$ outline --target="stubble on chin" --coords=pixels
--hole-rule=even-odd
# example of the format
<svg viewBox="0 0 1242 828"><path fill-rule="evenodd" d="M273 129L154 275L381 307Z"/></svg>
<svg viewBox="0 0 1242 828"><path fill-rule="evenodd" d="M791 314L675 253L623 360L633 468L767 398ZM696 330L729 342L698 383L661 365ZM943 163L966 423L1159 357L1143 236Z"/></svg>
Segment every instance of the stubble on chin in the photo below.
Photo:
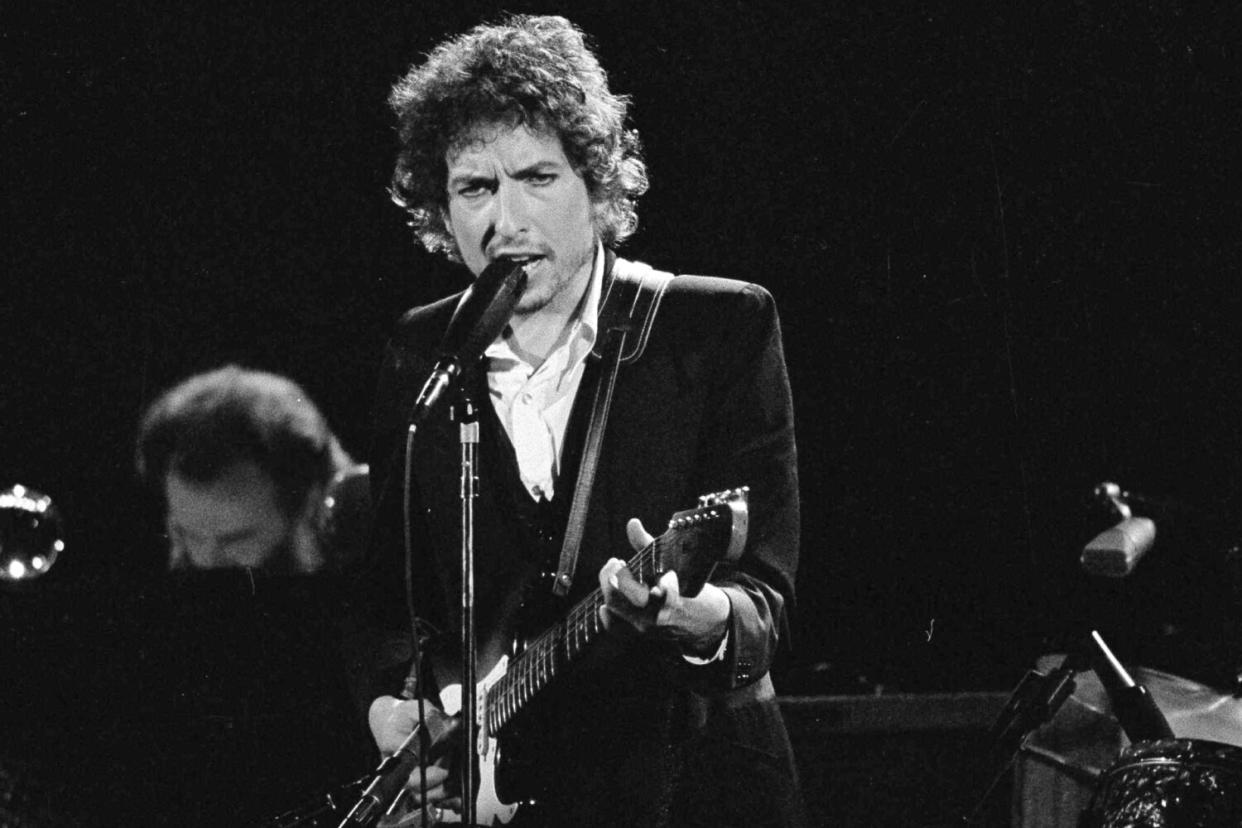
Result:
<svg viewBox="0 0 1242 828"><path fill-rule="evenodd" d="M535 277L519 301L515 310L516 314L527 316L546 309L567 292L574 293L573 300L575 304L586 289L594 263L594 247L584 255L575 257L575 262L567 267L561 267L559 262L554 265L551 259L542 260L540 269L551 267L549 272L531 274Z"/></svg>

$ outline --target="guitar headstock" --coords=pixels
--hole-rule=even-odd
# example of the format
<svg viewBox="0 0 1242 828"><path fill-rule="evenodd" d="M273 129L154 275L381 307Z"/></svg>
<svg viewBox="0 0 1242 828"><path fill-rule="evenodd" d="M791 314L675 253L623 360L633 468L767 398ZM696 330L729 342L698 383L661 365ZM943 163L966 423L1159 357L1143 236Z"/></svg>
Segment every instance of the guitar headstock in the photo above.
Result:
<svg viewBox="0 0 1242 828"><path fill-rule="evenodd" d="M682 594L688 597L696 596L718 562L738 560L743 551L748 531L748 486L700 496L698 508L676 512L670 520L667 531L659 538L661 556L659 571L677 570Z"/></svg>

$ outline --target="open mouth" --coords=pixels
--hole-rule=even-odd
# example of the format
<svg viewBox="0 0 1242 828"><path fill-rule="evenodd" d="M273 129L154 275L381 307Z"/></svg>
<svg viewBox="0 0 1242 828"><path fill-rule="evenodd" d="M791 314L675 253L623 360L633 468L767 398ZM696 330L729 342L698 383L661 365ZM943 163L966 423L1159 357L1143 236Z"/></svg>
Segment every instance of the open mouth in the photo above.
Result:
<svg viewBox="0 0 1242 828"><path fill-rule="evenodd" d="M528 254L530 255L510 256L505 256L501 257L509 260L515 263L527 265L532 264L543 259L544 256L536 254Z"/></svg>

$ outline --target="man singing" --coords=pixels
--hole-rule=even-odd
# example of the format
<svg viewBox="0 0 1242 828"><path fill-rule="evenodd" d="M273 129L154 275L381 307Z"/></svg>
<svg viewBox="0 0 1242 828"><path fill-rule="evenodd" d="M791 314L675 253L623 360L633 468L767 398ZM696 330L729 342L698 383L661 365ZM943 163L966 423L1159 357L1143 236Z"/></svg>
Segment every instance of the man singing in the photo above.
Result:
<svg viewBox="0 0 1242 828"><path fill-rule="evenodd" d="M655 271L613 253L637 226L635 203L647 186L636 133L625 128L627 99L614 93L581 31L563 18L516 16L445 42L396 84L389 99L399 122L400 149L392 190L424 246L463 263L476 278L497 259L523 263L528 280L509 322L462 384L479 404L480 467L474 531L479 676L599 588L601 633L580 660L535 692L499 742L513 778L506 796L521 803L515 814L479 811L479 822L512 818L512 825L801 825L801 809L793 758L769 674L793 598L799 539L799 509L792 406L775 306L757 284L685 275L664 284ZM397 750L424 711L456 707L450 692L459 638L460 528L458 427L440 413L420 427L412 449L409 513L403 518L401 461L407 419L459 298L455 296L405 313L387 347L377 396L373 496L380 504L373 546L376 573L368 601L393 629L418 630L419 648L370 647L371 730L382 753ZM695 506L698 495L749 486L749 524L740 558L721 563L693 598L683 594L676 569L643 580L622 563L677 511ZM461 806L450 756L410 776L411 802L426 798L434 814ZM582 535L567 597L552 594L569 525ZM644 283L641 319L618 299L625 281ZM618 362L611 405L601 419L596 400ZM602 418L602 441L595 464L584 446ZM594 485L582 495L578 472L594 465ZM406 519L412 529L408 580L402 542ZM416 650L424 655L421 669L397 661ZM570 509L576 499L589 504L576 527Z"/></svg>

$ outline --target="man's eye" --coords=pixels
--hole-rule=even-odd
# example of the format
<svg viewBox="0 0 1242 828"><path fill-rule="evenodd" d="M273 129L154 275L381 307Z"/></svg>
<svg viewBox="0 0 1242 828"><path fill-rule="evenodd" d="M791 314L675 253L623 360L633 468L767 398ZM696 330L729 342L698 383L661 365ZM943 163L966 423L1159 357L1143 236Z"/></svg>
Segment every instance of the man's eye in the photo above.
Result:
<svg viewBox="0 0 1242 828"><path fill-rule="evenodd" d="M463 178L456 181L454 185L456 188L453 192L457 197L470 198L475 198L495 191L497 185L494 181L483 178L479 178L471 179Z"/></svg>
<svg viewBox="0 0 1242 828"><path fill-rule="evenodd" d="M537 186L545 186L555 181L557 177L555 173L538 173L536 174L532 174L529 178L530 181Z"/></svg>

